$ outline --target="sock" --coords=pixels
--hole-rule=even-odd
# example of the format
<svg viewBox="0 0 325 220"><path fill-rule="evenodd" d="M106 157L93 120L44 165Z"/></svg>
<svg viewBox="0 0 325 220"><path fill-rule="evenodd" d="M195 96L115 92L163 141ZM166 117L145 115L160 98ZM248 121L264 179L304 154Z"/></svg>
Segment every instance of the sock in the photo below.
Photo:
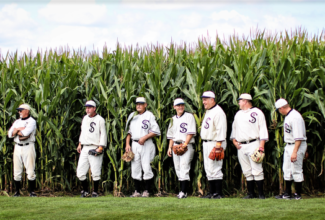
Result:
<svg viewBox="0 0 325 220"><path fill-rule="evenodd" d="M33 193L35 189L35 185L36 181L34 180L28 180L29 184L29 190L30 194L32 191Z"/></svg>
<svg viewBox="0 0 325 220"><path fill-rule="evenodd" d="M186 194L187 192L188 187L189 183L189 181L185 180L187 181L180 181L182 185L181 186L181 191Z"/></svg>
<svg viewBox="0 0 325 220"><path fill-rule="evenodd" d="M148 179L150 180L145 180L145 191L146 189L149 193L150 192L150 188L151 180L153 179Z"/></svg>
<svg viewBox="0 0 325 220"><path fill-rule="evenodd" d="M301 195L302 189L302 182L295 182L295 186L296 192L298 195Z"/></svg>
<svg viewBox="0 0 325 220"><path fill-rule="evenodd" d="M210 193L213 194L214 194L216 189L215 185L215 181L213 180L207 182L209 182L210 189Z"/></svg>
<svg viewBox="0 0 325 220"><path fill-rule="evenodd" d="M134 179L133 178L134 181L134 185L135 189L139 194L140 190L141 181Z"/></svg>
<svg viewBox="0 0 325 220"><path fill-rule="evenodd" d="M20 191L20 185L21 187L20 181L14 181L15 183L15 188L16 192L20 193L19 189Z"/></svg>
<svg viewBox="0 0 325 220"><path fill-rule="evenodd" d="M259 195L264 195L263 188L263 186L264 180L260 180L258 181L254 181L257 183Z"/></svg>
<svg viewBox="0 0 325 220"><path fill-rule="evenodd" d="M98 181L94 181L94 192L98 193L99 181L98 179Z"/></svg>
<svg viewBox="0 0 325 220"><path fill-rule="evenodd" d="M291 186L293 181L285 181L286 185L286 190L284 191L290 195L292 194Z"/></svg>
<svg viewBox="0 0 325 220"><path fill-rule="evenodd" d="M85 180L81 181L83 190L86 192L88 192L88 183L86 178Z"/></svg>
<svg viewBox="0 0 325 220"><path fill-rule="evenodd" d="M254 180L250 181L246 181L247 183L247 188L249 193L253 195L255 195L254 190Z"/></svg>
<svg viewBox="0 0 325 220"><path fill-rule="evenodd" d="M223 195L222 190L222 186L223 180L222 179L220 180L216 180L216 191L219 195Z"/></svg>

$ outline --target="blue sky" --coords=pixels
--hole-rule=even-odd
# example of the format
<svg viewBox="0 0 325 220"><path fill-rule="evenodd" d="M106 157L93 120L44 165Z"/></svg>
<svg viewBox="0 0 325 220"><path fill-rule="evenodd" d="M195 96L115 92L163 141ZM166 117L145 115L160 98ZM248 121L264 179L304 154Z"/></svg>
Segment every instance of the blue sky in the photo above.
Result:
<svg viewBox="0 0 325 220"><path fill-rule="evenodd" d="M272 33L288 30L293 30L298 27L305 28L310 35L319 34L324 28L325 12L324 14L325 5L324 1L286 0L281 1L249 0L216 1L206 0L201 1L193 0L167 0L161 1L135 0L113 0L107 1L83 0L79 1L67 0L54 0L50 1L32 0L18 0L14 1L0 0L0 53L3 55L17 50L21 53L31 50L35 51L68 46L75 49L81 48L89 50L95 49L101 51L105 43L109 49L114 50L117 41L124 46L137 45L144 46L152 43L168 45L172 40L176 43L195 43L199 37L208 37L213 41L216 35L227 38L235 33L239 36L249 37L251 30L255 30L257 26Z"/></svg>

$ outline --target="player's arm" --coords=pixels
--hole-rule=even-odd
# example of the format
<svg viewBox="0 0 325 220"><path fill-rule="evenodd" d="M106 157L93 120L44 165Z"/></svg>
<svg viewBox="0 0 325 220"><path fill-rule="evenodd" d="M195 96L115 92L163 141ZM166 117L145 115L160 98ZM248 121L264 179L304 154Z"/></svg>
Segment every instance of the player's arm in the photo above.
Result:
<svg viewBox="0 0 325 220"><path fill-rule="evenodd" d="M33 120L31 122L27 124L27 125L24 129L20 129L20 130L17 134L22 137L26 137L30 136L33 131L36 130L36 122L37 121Z"/></svg>
<svg viewBox="0 0 325 220"><path fill-rule="evenodd" d="M173 137L174 139L174 125L173 121L171 121L168 127L167 134L167 139L171 140L169 142L169 147L167 153L167 154L170 158L172 155L172 148L174 144ZM174 118L170 119L173 120L173 119Z"/></svg>
<svg viewBox="0 0 325 220"><path fill-rule="evenodd" d="M222 114L216 116L214 121L215 127L217 131L216 148L221 148L222 142L226 140L227 124L226 120L226 116Z"/></svg>
<svg viewBox="0 0 325 220"><path fill-rule="evenodd" d="M264 147L267 140L268 142L269 136L268 138L268 133L267 126L264 114L261 112L259 115L259 132L260 144L259 148L264 151Z"/></svg>
<svg viewBox="0 0 325 220"><path fill-rule="evenodd" d="M169 142L169 146L167 154L170 158L172 155L172 150L174 143L174 142L171 138Z"/></svg>
<svg viewBox="0 0 325 220"><path fill-rule="evenodd" d="M105 147L106 149L107 143L107 135L106 131L105 120L103 119L101 119L99 123L100 140L98 149L96 149L96 151L101 153L102 152Z"/></svg>
<svg viewBox="0 0 325 220"><path fill-rule="evenodd" d="M126 145L125 150L127 152L129 152L131 149L130 143L131 139L131 134L128 134L126 138L126 143L125 147Z"/></svg>
<svg viewBox="0 0 325 220"><path fill-rule="evenodd" d="M300 147L302 140L295 140L295 146L293 150L293 152L291 156L291 162L296 162L297 160L297 153Z"/></svg>
<svg viewBox="0 0 325 220"><path fill-rule="evenodd" d="M300 147L302 141L306 139L304 139L305 134L304 136L305 125L304 122L302 118L298 118L294 120L293 119L292 127L293 131L293 136L295 140L295 148L294 146L293 152L291 156L291 162L293 162L297 161L297 153Z"/></svg>
<svg viewBox="0 0 325 220"><path fill-rule="evenodd" d="M230 137L230 141L231 139L235 147L239 150L241 148L240 144L236 139L235 134L236 136L236 115L232 124L232 129Z"/></svg>
<svg viewBox="0 0 325 220"><path fill-rule="evenodd" d="M145 141L156 136L157 136L157 134L152 132L150 132L150 133L140 138L138 142L140 145L144 145Z"/></svg>

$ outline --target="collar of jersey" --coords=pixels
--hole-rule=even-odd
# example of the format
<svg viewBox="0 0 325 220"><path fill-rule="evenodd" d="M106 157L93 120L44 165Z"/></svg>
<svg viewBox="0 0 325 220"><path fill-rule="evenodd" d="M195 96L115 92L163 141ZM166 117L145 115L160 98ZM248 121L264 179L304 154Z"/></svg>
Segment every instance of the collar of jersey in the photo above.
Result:
<svg viewBox="0 0 325 220"><path fill-rule="evenodd" d="M139 112L139 115L142 115L148 110L146 110L141 114Z"/></svg>
<svg viewBox="0 0 325 220"><path fill-rule="evenodd" d="M286 117L287 116L292 112L293 108L287 113Z"/></svg>
<svg viewBox="0 0 325 220"><path fill-rule="evenodd" d="M185 110L181 116L176 115L176 118L180 118L185 114Z"/></svg>
<svg viewBox="0 0 325 220"><path fill-rule="evenodd" d="M20 119L22 120L26 120L31 117L30 116L29 114L27 117L23 118Z"/></svg>
<svg viewBox="0 0 325 220"><path fill-rule="evenodd" d="M92 117L88 116L89 118L93 118L98 115L97 114L97 113Z"/></svg>
<svg viewBox="0 0 325 220"><path fill-rule="evenodd" d="M211 110L217 106L218 105L217 102L214 106L207 110Z"/></svg>

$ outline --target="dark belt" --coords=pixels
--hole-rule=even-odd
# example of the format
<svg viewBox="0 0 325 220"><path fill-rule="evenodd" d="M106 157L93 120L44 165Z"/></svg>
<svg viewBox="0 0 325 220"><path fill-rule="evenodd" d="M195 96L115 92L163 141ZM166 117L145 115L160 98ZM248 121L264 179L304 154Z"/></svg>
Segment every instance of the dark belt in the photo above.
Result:
<svg viewBox="0 0 325 220"><path fill-rule="evenodd" d="M133 140L131 141L137 142L140 140Z"/></svg>
<svg viewBox="0 0 325 220"><path fill-rule="evenodd" d="M26 146L30 144L28 143L26 143L22 144L16 143L20 146Z"/></svg>
<svg viewBox="0 0 325 220"><path fill-rule="evenodd" d="M179 144L177 145L184 143L182 142L173 142L177 144Z"/></svg>
<svg viewBox="0 0 325 220"><path fill-rule="evenodd" d="M217 141L209 140L203 140L203 142L215 142Z"/></svg>
<svg viewBox="0 0 325 220"><path fill-rule="evenodd" d="M244 144L248 144L257 140L258 139L254 139L252 140L251 140L243 142L239 142L239 143Z"/></svg>
<svg viewBox="0 0 325 220"><path fill-rule="evenodd" d="M296 144L294 143L286 143L290 145Z"/></svg>

